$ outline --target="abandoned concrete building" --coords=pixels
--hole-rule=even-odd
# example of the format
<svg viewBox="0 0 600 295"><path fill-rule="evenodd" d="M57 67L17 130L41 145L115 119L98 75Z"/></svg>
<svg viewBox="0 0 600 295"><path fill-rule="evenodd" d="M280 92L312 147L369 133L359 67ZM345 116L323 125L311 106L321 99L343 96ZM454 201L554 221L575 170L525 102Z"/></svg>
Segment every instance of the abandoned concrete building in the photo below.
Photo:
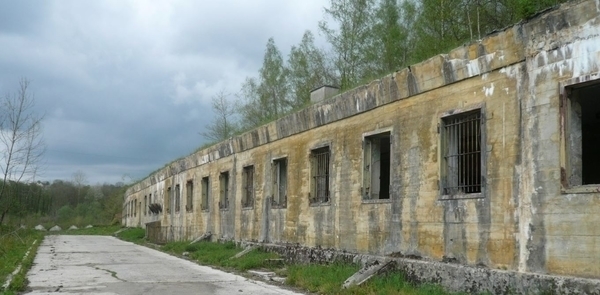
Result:
<svg viewBox="0 0 600 295"><path fill-rule="evenodd" d="M177 160L130 187L125 195L123 221L126 226L160 225L165 239L192 239L210 231L213 240L225 239L275 245L296 245L308 249L322 249L382 257L397 257L412 267L416 276L433 278L426 270L435 268L461 272L485 290L501 285L495 278L505 276L505 285L531 283L533 277L590 293L600 293L600 0L571 1L485 38L401 70L365 85L320 101L300 111ZM453 289L472 290L462 285Z"/></svg>

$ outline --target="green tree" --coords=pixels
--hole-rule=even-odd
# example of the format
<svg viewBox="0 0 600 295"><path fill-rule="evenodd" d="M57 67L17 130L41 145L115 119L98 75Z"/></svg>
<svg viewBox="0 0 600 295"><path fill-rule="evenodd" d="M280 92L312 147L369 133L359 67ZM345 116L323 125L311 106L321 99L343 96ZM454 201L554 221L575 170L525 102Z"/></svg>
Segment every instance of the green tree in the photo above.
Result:
<svg viewBox="0 0 600 295"><path fill-rule="evenodd" d="M314 43L314 36L308 29L304 34L300 43L296 46L292 46L288 59L287 66L287 80L289 84L289 88L291 99L292 109L297 109L306 106L310 101L310 92L314 89L323 85L336 85L335 75L331 66L327 63L327 59L323 51L317 48Z"/></svg>
<svg viewBox="0 0 600 295"><path fill-rule="evenodd" d="M410 53L409 35L407 27L410 25L409 18L406 23L402 22L401 10L396 0L381 0L375 12L375 19L372 32L373 42L367 52L367 56L373 62L369 62L374 66L370 71L370 76L381 76L399 69L407 65Z"/></svg>
<svg viewBox="0 0 600 295"><path fill-rule="evenodd" d="M259 71L259 78L247 78L245 82L242 86L241 95L244 99L242 107L238 110L241 116L244 129L250 129L275 119L283 115L290 110L292 105L288 98L287 78L282 55L277 47L273 38L270 38L267 43L262 66Z"/></svg>
<svg viewBox="0 0 600 295"><path fill-rule="evenodd" d="M366 69L373 68L372 62L372 58L369 58L369 48L373 48L373 37L372 32L374 20L374 0L330 0L330 5L325 9L326 19L319 22L319 28L324 34L331 46L333 51L333 62L340 78L340 89L346 90L357 85L363 78L369 78L370 73ZM327 22L329 18L333 22Z"/></svg>
<svg viewBox="0 0 600 295"><path fill-rule="evenodd" d="M236 111L234 102L229 100L229 96L223 89L214 96L212 98L211 104L215 117L211 123L205 127L205 131L201 133L202 136L212 141L221 141L229 138L233 136L237 130L237 124L234 118Z"/></svg>

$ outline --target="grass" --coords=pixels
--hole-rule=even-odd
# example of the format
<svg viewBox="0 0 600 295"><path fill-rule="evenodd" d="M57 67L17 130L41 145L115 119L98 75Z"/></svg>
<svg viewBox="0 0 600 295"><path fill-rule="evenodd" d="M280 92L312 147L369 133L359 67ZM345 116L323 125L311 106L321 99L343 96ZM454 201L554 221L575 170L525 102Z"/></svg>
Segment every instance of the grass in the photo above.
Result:
<svg viewBox="0 0 600 295"><path fill-rule="evenodd" d="M231 259L235 255L243 250L243 248L237 247L235 243L231 242L222 243L206 242L201 242L193 244L189 244L189 242L171 242L161 247L164 251L181 255L184 252L188 252L190 258L202 264L216 266L241 271L260 268L265 269L271 269L272 265L267 259L276 259L280 257L276 254L267 252L257 249L251 251L245 255L239 258Z"/></svg>
<svg viewBox="0 0 600 295"><path fill-rule="evenodd" d="M99 225L91 228L82 228L75 230L71 230L61 231L60 234L69 235L111 235L118 231L122 227L119 225Z"/></svg>
<svg viewBox="0 0 600 295"><path fill-rule="evenodd" d="M43 233L33 230L23 230L25 229L16 230L3 226L0 230L0 262L0 285L4 284L8 276L23 262L23 264L20 272L16 274L6 292L12 292L23 291L27 285L26 278L26 274L33 262L37 248L43 238ZM37 240L27 258L23 260L26 251L34 244L32 243Z"/></svg>
<svg viewBox="0 0 600 295"><path fill-rule="evenodd" d="M346 289L342 289L342 283L360 269L360 265L354 264L333 263L328 265L304 264L293 264L281 269L269 263L269 259L276 259L280 257L276 254L256 249L237 259L230 259L244 249L231 242L224 243L206 242L201 242L193 244L185 241L167 243L162 247L163 251L180 255L184 252L189 252L188 257L201 264L219 267L227 270L244 271L252 269L268 269L287 277L286 284L314 293L321 294L342 295L340 294L361 295L395 294L420 295L431 294L435 295L450 294L444 291L440 286L428 285L414 286L404 279L403 275L398 272L376 277L361 286L356 286Z"/></svg>
<svg viewBox="0 0 600 295"><path fill-rule="evenodd" d="M145 242L145 229L135 227L137 228L128 228L122 231L117 234L117 237L123 240L131 242L138 244Z"/></svg>
<svg viewBox="0 0 600 295"><path fill-rule="evenodd" d="M317 265L313 264L305 265L292 265L288 266L286 283L293 286L299 287L303 289L321 294L348 294L346 290L341 289L343 282L349 277L359 270L359 266L355 264L341 264L336 263L329 265Z"/></svg>

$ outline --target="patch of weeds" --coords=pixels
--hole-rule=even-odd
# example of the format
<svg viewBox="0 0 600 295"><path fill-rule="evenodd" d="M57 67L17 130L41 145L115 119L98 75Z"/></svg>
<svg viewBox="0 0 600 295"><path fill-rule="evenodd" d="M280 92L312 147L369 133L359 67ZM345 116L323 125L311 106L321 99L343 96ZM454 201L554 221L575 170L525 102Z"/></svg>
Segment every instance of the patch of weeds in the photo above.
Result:
<svg viewBox="0 0 600 295"><path fill-rule="evenodd" d="M91 228L82 228L74 230L69 230L63 231L59 234L68 235L112 235L122 227L119 225L98 225L100 226L95 226Z"/></svg>
<svg viewBox="0 0 600 295"><path fill-rule="evenodd" d="M14 230L7 228L2 228L0 231L0 262L0 281L2 285L5 282L8 276L21 264L21 269L13 278L9 286L7 291L23 291L27 285L26 276L27 271L31 268L38 247L44 237L43 233L33 230ZM24 257L28 249L30 249L29 255ZM37 241L34 245L34 241Z"/></svg>
<svg viewBox="0 0 600 295"><path fill-rule="evenodd" d="M280 257L276 253L266 252L259 249L254 249L241 257L233 259L228 259L223 262L222 266L229 267L233 268L237 270L244 271L251 269L257 269L261 268L270 269L272 265L269 265L268 259L276 259Z"/></svg>
<svg viewBox="0 0 600 295"><path fill-rule="evenodd" d="M129 228L117 234L117 237L123 240L136 243L140 243L144 242L145 238L145 229L141 228Z"/></svg>
<svg viewBox="0 0 600 295"><path fill-rule="evenodd" d="M181 254L185 251L193 252L186 249L189 244L189 242L185 241L179 241L177 242L169 242L162 246L162 250L168 252L170 252L176 254Z"/></svg>
<svg viewBox="0 0 600 295"><path fill-rule="evenodd" d="M344 281L361 268L357 264L351 264L334 263L329 265L318 265L314 264L304 265L292 265L288 266L286 283L298 287L305 289L311 292L315 292L321 294L349 294L350 289L343 290L341 287Z"/></svg>
<svg viewBox="0 0 600 295"><path fill-rule="evenodd" d="M196 260L202 264L221 266L230 258L238 253L243 250L237 247L233 242L220 243L212 242L199 242L197 250L190 254L190 257Z"/></svg>

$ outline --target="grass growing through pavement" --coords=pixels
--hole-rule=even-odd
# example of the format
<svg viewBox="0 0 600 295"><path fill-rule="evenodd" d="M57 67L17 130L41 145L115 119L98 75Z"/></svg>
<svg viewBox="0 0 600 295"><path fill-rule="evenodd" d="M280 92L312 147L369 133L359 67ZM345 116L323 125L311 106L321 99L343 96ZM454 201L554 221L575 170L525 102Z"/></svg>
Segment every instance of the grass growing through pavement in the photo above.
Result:
<svg viewBox="0 0 600 295"><path fill-rule="evenodd" d="M122 227L119 225L99 225L91 228L82 228L74 230L71 230L61 231L60 234L69 235L111 235L118 231Z"/></svg>
<svg viewBox="0 0 600 295"><path fill-rule="evenodd" d="M17 230L6 227L0 227L0 289L9 275L17 268L19 264L23 261L22 269L13 279L7 291L7 292L22 291L26 286L25 275L31 266L38 246L43 238L43 233L33 230L27 230L21 229ZM32 248L29 256L23 262L24 255L37 239L36 245Z"/></svg>

